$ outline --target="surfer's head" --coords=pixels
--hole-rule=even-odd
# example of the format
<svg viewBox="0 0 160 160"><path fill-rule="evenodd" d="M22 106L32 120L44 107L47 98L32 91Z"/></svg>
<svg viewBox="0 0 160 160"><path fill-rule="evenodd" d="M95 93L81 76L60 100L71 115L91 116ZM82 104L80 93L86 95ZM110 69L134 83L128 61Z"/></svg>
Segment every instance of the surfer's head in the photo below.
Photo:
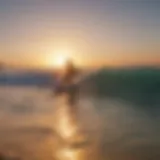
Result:
<svg viewBox="0 0 160 160"><path fill-rule="evenodd" d="M74 67L74 64L72 59L70 57L68 60L67 58L66 65L65 63L66 68L70 68Z"/></svg>

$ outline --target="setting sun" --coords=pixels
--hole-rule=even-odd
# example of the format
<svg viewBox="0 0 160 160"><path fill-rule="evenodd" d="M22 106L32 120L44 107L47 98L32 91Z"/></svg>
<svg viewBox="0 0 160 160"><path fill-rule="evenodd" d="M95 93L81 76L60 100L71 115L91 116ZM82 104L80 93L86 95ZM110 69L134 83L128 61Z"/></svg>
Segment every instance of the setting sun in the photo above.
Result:
<svg viewBox="0 0 160 160"><path fill-rule="evenodd" d="M47 65L48 65L52 67L60 68L64 66L66 62L69 58L70 56L71 58L71 52L70 52L67 50L56 50L52 52L51 56L48 56L46 61Z"/></svg>
<svg viewBox="0 0 160 160"><path fill-rule="evenodd" d="M53 67L59 68L63 67L68 59L68 56L60 55L56 56L53 56L48 58L47 62L46 62L48 66Z"/></svg>
<svg viewBox="0 0 160 160"><path fill-rule="evenodd" d="M64 66L66 62L68 59L68 57L66 56L60 55L54 59L54 62L53 62L56 67L60 67Z"/></svg>
<svg viewBox="0 0 160 160"><path fill-rule="evenodd" d="M82 59L78 54L75 48L74 49L70 47L62 47L58 46L58 47L54 49L52 48L46 51L45 62L45 66L49 67L50 68L55 68L62 69L67 61L70 60L71 60L79 66L82 66L84 61L82 61ZM58 48L64 48L62 49L56 49ZM45 59L41 60L44 61L44 60Z"/></svg>

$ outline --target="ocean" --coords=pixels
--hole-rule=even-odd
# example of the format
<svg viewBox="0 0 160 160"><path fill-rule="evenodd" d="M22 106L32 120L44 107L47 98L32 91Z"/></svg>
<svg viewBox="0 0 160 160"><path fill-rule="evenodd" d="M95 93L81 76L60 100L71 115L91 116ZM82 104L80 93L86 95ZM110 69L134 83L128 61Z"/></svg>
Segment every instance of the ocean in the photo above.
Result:
<svg viewBox="0 0 160 160"><path fill-rule="evenodd" d="M5 156L22 160L51 160L62 159L66 160L70 159L79 160L156 160L160 159L160 104L158 100L150 107L144 103L133 103L133 101L114 96L84 96L79 99L79 103L77 105L77 119L72 119L71 122L75 125L81 124L90 139L90 143L78 148L69 148L62 140L55 130L58 121L65 117L72 117L68 112L64 112L55 124L55 118L58 111L62 113L62 109L67 107L62 97L57 98L53 98L52 94L49 89L44 89L36 87L31 87L1 86L0 89L0 154ZM64 128L69 131L72 128Z"/></svg>

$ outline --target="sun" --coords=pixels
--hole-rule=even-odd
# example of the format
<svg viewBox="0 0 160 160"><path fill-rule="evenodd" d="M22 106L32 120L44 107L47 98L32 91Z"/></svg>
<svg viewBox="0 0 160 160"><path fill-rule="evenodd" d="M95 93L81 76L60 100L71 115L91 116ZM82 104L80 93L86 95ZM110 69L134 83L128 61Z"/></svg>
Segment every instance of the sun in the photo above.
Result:
<svg viewBox="0 0 160 160"><path fill-rule="evenodd" d="M46 60L46 65L52 68L54 67L55 68L63 68L63 67L68 59L68 57L63 55L54 56L56 55L52 56L54 55L50 56L48 56Z"/></svg>
<svg viewBox="0 0 160 160"><path fill-rule="evenodd" d="M57 56L54 60L53 64L55 65L53 66L59 67L63 67L69 58L68 57L63 55L61 55Z"/></svg>
<svg viewBox="0 0 160 160"><path fill-rule="evenodd" d="M75 64L79 63L77 61L78 57L76 56L74 55L76 55L74 51L73 53L73 50L67 49L63 49L57 50L59 49L55 50L54 50L47 55L49 56L46 56L46 60L45 62L48 67L52 68L63 69L68 60L72 60L77 63Z"/></svg>

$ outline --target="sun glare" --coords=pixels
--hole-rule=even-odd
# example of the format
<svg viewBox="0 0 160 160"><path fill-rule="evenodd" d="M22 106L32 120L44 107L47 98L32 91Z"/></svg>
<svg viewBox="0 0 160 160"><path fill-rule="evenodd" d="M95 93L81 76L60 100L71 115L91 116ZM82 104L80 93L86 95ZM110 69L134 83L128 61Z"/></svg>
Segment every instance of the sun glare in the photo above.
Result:
<svg viewBox="0 0 160 160"><path fill-rule="evenodd" d="M70 59L74 60L74 63L75 61L77 65L79 61L79 60L77 56L75 57L76 54L71 51L73 50L69 50L65 49L66 50L57 50L50 52L51 53L47 56L45 57L47 58L46 61L46 65L53 68L53 67L61 69L62 68L63 68L67 61Z"/></svg>
<svg viewBox="0 0 160 160"><path fill-rule="evenodd" d="M52 66L53 67L60 68L64 66L67 60L68 60L71 53L67 50L62 50L60 51L55 51L50 55L52 56L48 57L48 61L47 59L48 63L48 65Z"/></svg>
<svg viewBox="0 0 160 160"><path fill-rule="evenodd" d="M67 48L62 48L64 49L55 49L52 53L52 58L51 56L49 60L50 66L58 68L63 68L63 67L69 58L70 59L73 55L73 54L72 50Z"/></svg>
<svg viewBox="0 0 160 160"><path fill-rule="evenodd" d="M60 67L64 66L68 58L67 56L59 55L59 56L55 58L54 62L53 62L56 67Z"/></svg>

